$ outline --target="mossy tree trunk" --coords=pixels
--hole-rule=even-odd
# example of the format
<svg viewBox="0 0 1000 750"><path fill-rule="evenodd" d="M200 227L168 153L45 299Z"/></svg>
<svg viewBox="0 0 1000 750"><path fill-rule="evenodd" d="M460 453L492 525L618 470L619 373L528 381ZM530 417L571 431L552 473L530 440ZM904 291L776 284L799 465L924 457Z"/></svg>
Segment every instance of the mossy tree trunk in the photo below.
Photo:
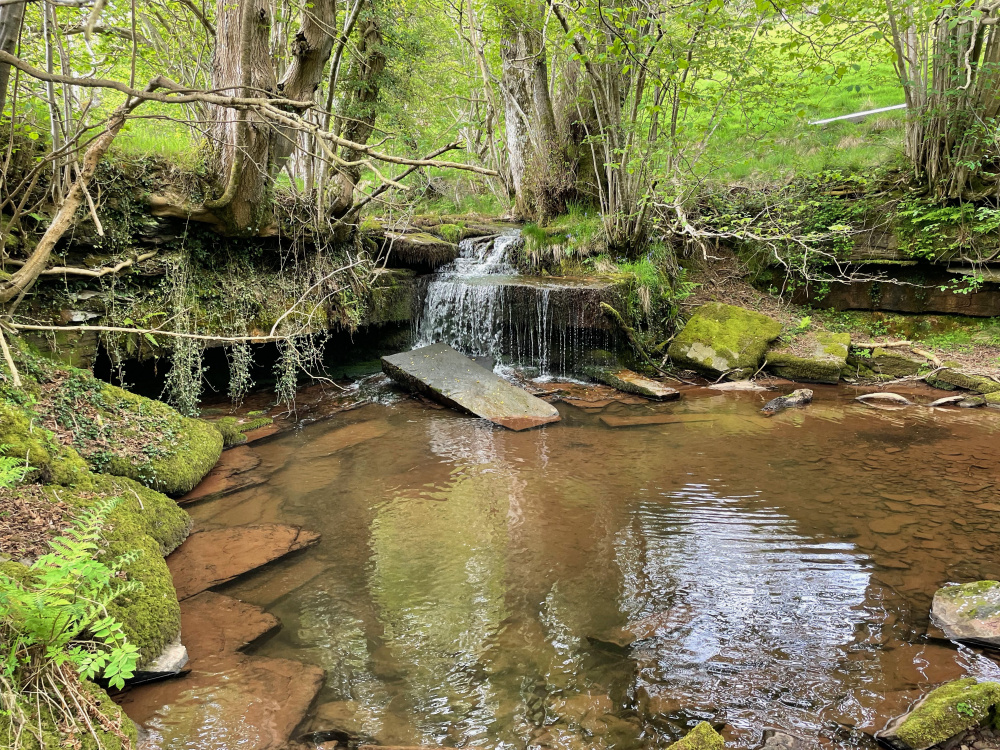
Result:
<svg viewBox="0 0 1000 750"><path fill-rule="evenodd" d="M0 50L10 54L15 53L27 3L22 1L13 4L0 7ZM9 63L0 63L0 114L6 106L7 93L11 67Z"/></svg>

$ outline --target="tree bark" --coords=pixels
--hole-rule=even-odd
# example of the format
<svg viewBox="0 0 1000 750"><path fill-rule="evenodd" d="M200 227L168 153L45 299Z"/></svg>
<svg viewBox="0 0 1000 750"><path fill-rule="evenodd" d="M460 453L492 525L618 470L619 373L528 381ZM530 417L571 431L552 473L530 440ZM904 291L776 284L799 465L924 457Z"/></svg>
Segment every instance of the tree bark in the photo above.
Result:
<svg viewBox="0 0 1000 750"><path fill-rule="evenodd" d="M337 10L336 0L314 0L303 8L300 28L291 45L292 61L277 89L287 98L297 101L312 101L323 79L324 69L332 53ZM275 145L275 161L272 167L272 175L276 176L294 149L297 133L287 130L281 130Z"/></svg>
<svg viewBox="0 0 1000 750"><path fill-rule="evenodd" d="M359 23L357 47L351 73L345 83L348 90L338 116L340 123L340 136L357 144L366 144L374 129L378 114L377 105L381 90L381 78L387 63L383 48L383 39L377 20L372 16ZM339 156L348 164L339 166L335 181L336 194L331 206L331 212L338 219L350 212L353 205L353 194L362 170L361 164L349 164L364 158L364 154L350 148L344 148Z"/></svg>
<svg viewBox="0 0 1000 750"><path fill-rule="evenodd" d="M0 7L0 50L13 55L16 49L27 3L22 1L14 4ZM11 65L5 62L0 64L0 114L5 107Z"/></svg>
<svg viewBox="0 0 1000 750"><path fill-rule="evenodd" d="M254 235L267 228L273 221L273 181L271 169L274 158L275 134L270 125L255 112L212 106L210 130L215 145L214 163L220 197L204 202L219 218L227 233L235 235ZM270 7L268 0L218 0L216 20L217 35L212 68L213 88L231 94L245 96L274 95L277 88L269 47Z"/></svg>
<svg viewBox="0 0 1000 750"><path fill-rule="evenodd" d="M572 187L572 177L558 130L548 83L548 67L543 35L527 21L508 14L503 21L503 38L501 42L502 66L501 86L504 98L506 141L515 196L515 212L520 218L544 220L565 211L566 196Z"/></svg>

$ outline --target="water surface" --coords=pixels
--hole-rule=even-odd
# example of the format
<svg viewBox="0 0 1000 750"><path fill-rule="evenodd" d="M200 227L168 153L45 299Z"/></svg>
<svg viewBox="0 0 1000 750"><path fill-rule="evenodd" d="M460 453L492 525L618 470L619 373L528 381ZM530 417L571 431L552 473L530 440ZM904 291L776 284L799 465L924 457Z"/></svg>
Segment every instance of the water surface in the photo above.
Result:
<svg viewBox="0 0 1000 750"><path fill-rule="evenodd" d="M355 711L364 734L384 744L437 744L491 748L640 748L671 740L704 718L722 728L735 747L755 747L767 727L798 729L834 748L873 748L864 730L880 726L930 685L967 674L1000 677L1000 666L985 654L929 637L927 612L934 589L948 582L1000 577L1000 465L996 451L1000 411L914 408L886 412L855 403L847 389L818 388L814 404L767 419L757 413L766 395L692 390L675 404L582 409L559 403L563 422L520 434L410 400L367 406L256 447L267 483L190 509L201 527L275 521L302 525L324 534L320 545L231 585L223 592L262 606L281 618L284 628L255 652L322 665L328 675L319 701ZM600 416L639 416L665 412L704 415L708 421L611 429ZM658 630L624 649L606 642L614 629L656 615Z"/></svg>

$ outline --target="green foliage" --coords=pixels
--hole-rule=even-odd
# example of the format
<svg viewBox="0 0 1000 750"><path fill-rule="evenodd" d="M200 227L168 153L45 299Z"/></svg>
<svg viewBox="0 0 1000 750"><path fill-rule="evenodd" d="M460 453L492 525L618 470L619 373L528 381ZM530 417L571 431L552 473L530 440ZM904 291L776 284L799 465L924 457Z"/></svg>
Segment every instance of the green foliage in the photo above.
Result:
<svg viewBox="0 0 1000 750"><path fill-rule="evenodd" d="M0 444L0 488L11 488L23 481L25 477L32 469L26 460L16 457L3 455L9 450L10 445Z"/></svg>
<svg viewBox="0 0 1000 750"><path fill-rule="evenodd" d="M138 588L138 582L118 580L117 570L135 560L137 553L126 553L105 563L100 561L102 532L108 516L121 501L113 498L99 502L91 509L83 511L73 528L51 542L52 552L37 559L23 579L15 579L0 572L0 641L3 645L3 677L21 691L43 687L68 664L82 679L100 678L119 688L133 675L139 650L124 637L121 623L107 613L108 606L116 599Z"/></svg>

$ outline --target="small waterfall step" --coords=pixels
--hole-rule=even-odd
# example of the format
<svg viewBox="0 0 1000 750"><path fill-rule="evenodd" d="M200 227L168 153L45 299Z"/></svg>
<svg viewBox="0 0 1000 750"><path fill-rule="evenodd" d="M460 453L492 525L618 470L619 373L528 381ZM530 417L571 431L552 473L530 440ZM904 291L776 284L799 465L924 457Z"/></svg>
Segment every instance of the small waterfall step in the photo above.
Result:
<svg viewBox="0 0 1000 750"><path fill-rule="evenodd" d="M394 380L412 390L423 393L446 405L482 418L516 431L527 429L560 420L559 412L553 406L494 374L446 344L434 344L409 351L381 358L383 371Z"/></svg>

